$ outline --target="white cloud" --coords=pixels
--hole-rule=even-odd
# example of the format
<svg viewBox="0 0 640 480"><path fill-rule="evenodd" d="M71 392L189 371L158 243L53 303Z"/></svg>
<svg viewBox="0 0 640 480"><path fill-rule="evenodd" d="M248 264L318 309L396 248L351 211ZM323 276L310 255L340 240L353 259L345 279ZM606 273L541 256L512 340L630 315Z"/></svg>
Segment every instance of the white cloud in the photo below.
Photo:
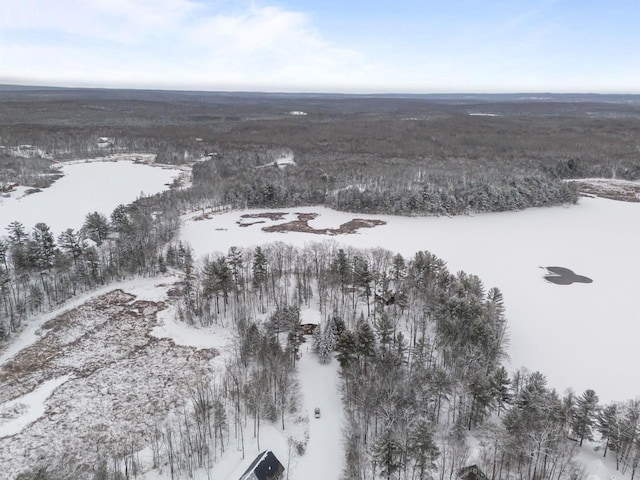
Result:
<svg viewBox="0 0 640 480"><path fill-rule="evenodd" d="M84 85L120 85L162 87L228 89L238 88L267 89L315 88L349 86L354 88L366 81L371 68L356 51L334 45L315 30L307 14L270 6L250 6L236 12L208 11L201 4L188 0L94 0L90 2L75 0L40 1L35 0L1 1L1 5L12 4L12 14L0 16L0 78L23 78L38 82L70 83Z"/></svg>
<svg viewBox="0 0 640 480"><path fill-rule="evenodd" d="M463 22L464 28L454 29L448 37L423 35L392 36L376 35L352 41L359 47L337 42L318 30L310 13L259 3L267 0L0 0L0 83L234 90L382 92L563 90L572 89L629 91L637 85L638 72L628 60L603 70L590 51L578 62L565 62L569 51L572 60L579 57L572 42L568 44L561 24L545 13L558 0L537 0L530 10L488 25Z"/></svg>
<svg viewBox="0 0 640 480"><path fill-rule="evenodd" d="M126 42L139 42L151 36L156 36L162 32L174 32L189 15L198 10L199 5L189 0L7 0L0 0L1 13L0 18L0 30L12 32L29 31L51 36L60 35L75 37L77 41L86 40L105 40L119 43Z"/></svg>

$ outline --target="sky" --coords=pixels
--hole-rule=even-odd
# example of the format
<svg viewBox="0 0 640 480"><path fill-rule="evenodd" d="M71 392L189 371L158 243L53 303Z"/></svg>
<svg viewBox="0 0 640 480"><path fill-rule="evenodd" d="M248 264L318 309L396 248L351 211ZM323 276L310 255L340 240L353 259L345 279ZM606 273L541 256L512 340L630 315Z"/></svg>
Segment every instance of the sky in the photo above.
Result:
<svg viewBox="0 0 640 480"><path fill-rule="evenodd" d="M468 93L553 92L640 93L640 1L627 0L236 0L0 0L0 84L145 88L199 90L376 93Z"/></svg>

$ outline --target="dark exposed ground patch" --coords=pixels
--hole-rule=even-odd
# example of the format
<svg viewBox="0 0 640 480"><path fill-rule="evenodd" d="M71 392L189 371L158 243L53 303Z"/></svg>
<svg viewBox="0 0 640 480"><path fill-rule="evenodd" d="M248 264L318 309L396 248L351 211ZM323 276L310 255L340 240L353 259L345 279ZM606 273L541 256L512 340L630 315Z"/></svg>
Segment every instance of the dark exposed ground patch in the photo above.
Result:
<svg viewBox="0 0 640 480"><path fill-rule="evenodd" d="M308 224L320 215L316 213L296 213L298 219L281 224L264 227L261 229L266 232L299 232L323 235L354 234L361 228L373 228L387 223L377 219L366 219L356 218L342 224L337 228L314 228ZM247 214L240 216L243 218L267 218L274 221L283 219L286 213L272 212L267 213L253 214ZM250 223L236 222L243 227L263 222L258 221Z"/></svg>
<svg viewBox="0 0 640 480"><path fill-rule="evenodd" d="M578 186L581 193L586 196L594 196L614 200L636 203L640 202L640 183L624 182L618 182L618 183L602 181L580 180L574 181Z"/></svg>

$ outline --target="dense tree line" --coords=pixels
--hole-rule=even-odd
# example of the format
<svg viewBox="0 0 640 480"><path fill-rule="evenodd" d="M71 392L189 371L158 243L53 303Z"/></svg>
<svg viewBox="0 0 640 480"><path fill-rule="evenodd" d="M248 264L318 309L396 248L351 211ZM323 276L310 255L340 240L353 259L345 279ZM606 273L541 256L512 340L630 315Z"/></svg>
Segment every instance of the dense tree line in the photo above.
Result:
<svg viewBox="0 0 640 480"><path fill-rule="evenodd" d="M253 438L260 448L260 428L266 421L284 430L298 415L297 361L304 338L301 329L301 310L319 308L322 322L306 340L320 362L339 361L346 421L344 479L452 479L470 462L471 438L475 438L475 462L491 480L581 478L575 455L584 442L600 435L603 455L615 455L619 470L634 475L640 462L640 407L637 401L616 402L602 407L593 389L578 395L569 390L561 395L547 386L545 375L523 369L509 374L504 365L508 331L502 296L497 288L486 289L478 277L461 272L451 274L442 260L427 252L418 252L411 260L381 249L362 251L329 243L313 244L301 249L284 244L271 244L251 249L234 249L195 261L188 247L174 241L163 247L157 268L177 269L183 273L176 313L183 321L205 328L216 323L234 331L234 352L221 376L192 385L186 406L147 434L156 467L170 472L173 478L188 478L198 468L209 469L226 450L233 448L245 452L247 438ZM123 440L123 451L110 453L111 461L93 467L85 478L130 478L139 467L137 451L145 445L129 445ZM104 231L124 228L115 212L110 221L95 215L85 221L84 235L105 246ZM304 454L305 439L291 439L296 454ZM34 235L27 242L35 243L40 236ZM39 252L34 244L25 251Z"/></svg>
<svg viewBox="0 0 640 480"><path fill-rule="evenodd" d="M314 244L300 250L280 243L247 250L234 249L205 259L192 270L191 285L183 287L183 316L200 325L219 323L238 330L239 371L255 375L250 358L261 350L258 331L275 338L293 371L300 343L300 310L316 304L324 319L309 341L320 362L340 362L347 423L345 427L345 478L454 478L470 457L469 435L480 439L478 464L490 479L531 478L549 479L580 478L580 467L575 462L576 451L598 431L602 436L604 453L615 450L621 470L635 472L640 452L637 437L637 401L601 407L594 391L588 390L578 397L569 390L563 396L548 387L543 373L522 370L509 374L503 364L508 335L502 296L498 288L485 289L478 277L461 272L451 274L443 261L425 251L408 260L384 250L364 251L340 248L333 244ZM255 429L261 417L252 402L247 408ZM261 414L275 422L275 402ZM264 358L254 365L268 365L271 372L273 361ZM267 319L258 325L245 319L262 317Z"/></svg>
<svg viewBox="0 0 640 480"><path fill-rule="evenodd" d="M14 164L9 148L28 143L57 159L83 158L121 152L156 153L158 162L179 164L207 158L213 159L193 167L194 188L178 195L193 207L222 205L266 207L320 204L351 211L413 215L445 215L510 210L575 202L578 194L564 180L585 177L640 178L640 166L636 139L640 127L637 104L606 103L460 101L456 104L435 98L325 98L320 102L314 98L172 93L75 91L47 93L14 92L0 96L0 142L5 148L0 162ZM294 154L296 166L263 168L284 152ZM491 110L498 116L473 116L468 113ZM310 115L293 117L287 112L302 109ZM31 175L29 182L43 182L47 178ZM98 145L100 137L110 138L107 147ZM36 158L18 163L37 165ZM45 174L47 165L39 165L38 171Z"/></svg>
<svg viewBox="0 0 640 480"><path fill-rule="evenodd" d="M98 212L88 213L81 230L67 229L59 234L57 239L46 223L37 223L29 233L19 221L14 221L7 227L6 236L0 240L0 340L21 329L22 324L34 315L51 309L79 293L84 292L131 275L151 276L167 270L162 248L177 234L179 223L178 213L168 210L160 217L155 211L140 202L130 206L117 206L109 218Z"/></svg>
<svg viewBox="0 0 640 480"><path fill-rule="evenodd" d="M278 341L293 367L300 343L299 310L317 304L324 320L309 341L320 362L340 361L344 400L348 420L345 431L346 463L344 478L453 478L469 459L468 433L482 437L481 464L491 479L524 478L574 478L577 467L573 460L578 443L591 436L599 419L596 394L590 390L577 399L570 394L561 397L547 386L543 374L518 371L511 377L503 365L508 334L501 293L495 288L486 291L478 278L461 272L451 275L443 261L424 251L410 260L383 250L370 251L346 250L331 244L316 244L301 250L279 243L250 250L231 249L226 253L205 259L200 268L192 268L191 280L183 287L182 316L202 325L221 323L239 331L239 370L254 376L252 365L244 360L260 350L260 330ZM255 436L261 417L255 406L249 406ZM261 327L245 320L259 317L265 312L271 312ZM272 366L274 362L263 358L259 364ZM274 404L261 413L267 417Z"/></svg>

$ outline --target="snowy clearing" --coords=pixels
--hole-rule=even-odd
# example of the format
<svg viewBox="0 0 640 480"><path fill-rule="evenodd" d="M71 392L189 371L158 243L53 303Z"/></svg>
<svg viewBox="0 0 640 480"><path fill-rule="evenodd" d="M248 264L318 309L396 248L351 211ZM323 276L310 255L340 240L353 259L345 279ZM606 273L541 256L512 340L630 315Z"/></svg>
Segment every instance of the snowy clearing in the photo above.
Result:
<svg viewBox="0 0 640 480"><path fill-rule="evenodd" d="M338 226L355 218L380 219L387 224L331 237L338 243L361 248L382 247L409 257L419 250L428 250L446 260L451 271L462 270L479 276L487 288L497 286L504 294L510 328L511 345L509 352L513 369L523 366L543 372L551 385L561 391L570 386L579 392L592 387L603 402L633 398L639 394L640 372L635 366L636 339L640 329L637 319L637 300L640 296L640 286L636 278L640 268L640 258L637 254L637 240L640 236L640 205L597 198L583 198L578 206L530 209L525 211L458 217L407 217L352 214L319 207L237 211L211 215L208 220L194 221L195 215L185 216L182 237L192 246L197 257L214 251L225 252L232 246L251 247L269 242L281 241L299 246L322 240L323 236L301 232L264 232L262 228L287 222L293 213L319 213L308 225ZM594 281L589 284L557 285L543 280L549 266L567 268ZM243 214L260 214L266 212L285 212L290 214L280 220L259 219L265 221L241 228L238 224Z"/></svg>
<svg viewBox="0 0 640 480"><path fill-rule="evenodd" d="M233 336L231 330L217 325L213 325L207 328L195 328L176 320L176 308L171 306L158 313L159 324L150 331L150 335L160 339L164 338L171 339L176 345L201 349L214 348L223 351L229 348L233 341Z"/></svg>
<svg viewBox="0 0 640 480"><path fill-rule="evenodd" d="M22 222L28 231L38 222L45 222L56 235L68 228L80 229L87 213L97 211L108 216L118 204L128 204L142 195L152 195L167 189L169 184L180 175L181 170L154 167L129 161L108 161L65 164L60 167L64 176L55 182L51 187L30 195L13 195L9 198L0 198L0 231L3 232L7 225L15 220Z"/></svg>

